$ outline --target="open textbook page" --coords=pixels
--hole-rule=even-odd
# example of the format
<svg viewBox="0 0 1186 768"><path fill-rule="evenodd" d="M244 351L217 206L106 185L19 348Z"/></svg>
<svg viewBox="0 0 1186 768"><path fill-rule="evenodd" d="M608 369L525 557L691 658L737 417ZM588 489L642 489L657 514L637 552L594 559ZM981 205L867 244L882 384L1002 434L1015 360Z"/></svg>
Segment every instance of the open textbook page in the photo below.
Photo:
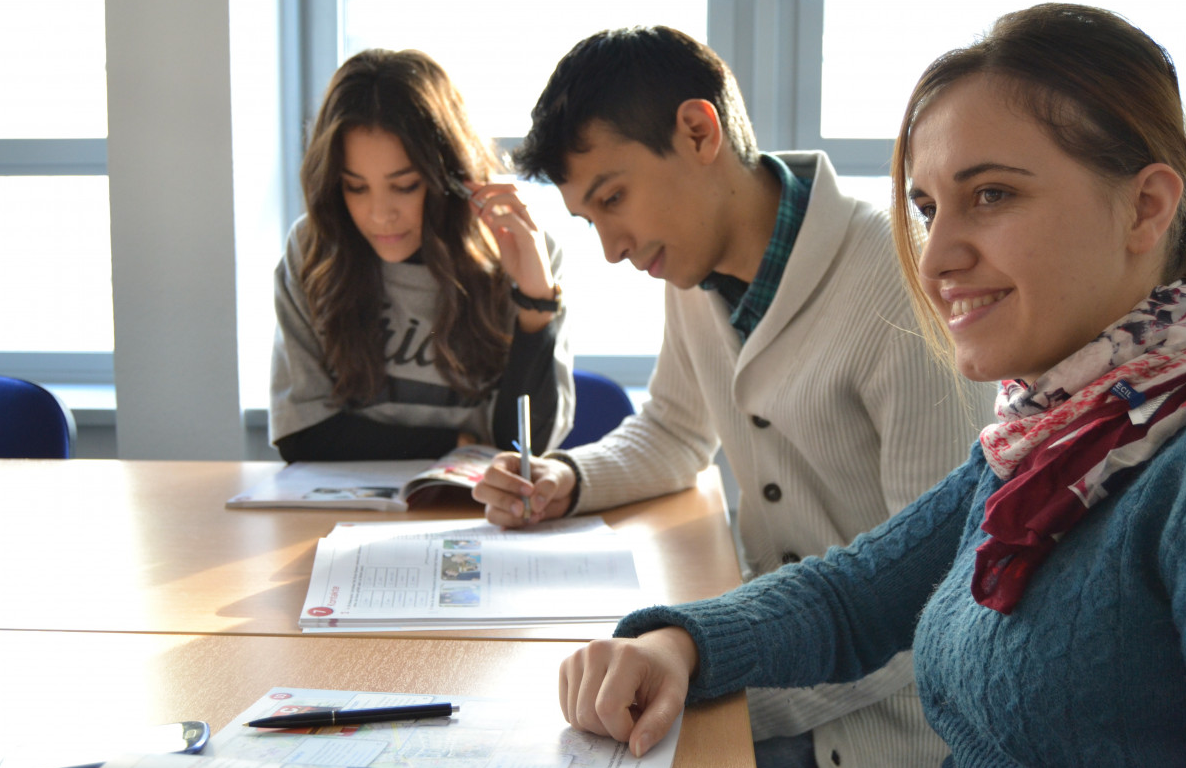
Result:
<svg viewBox="0 0 1186 768"><path fill-rule="evenodd" d="M402 521L338 521L325 538L362 542L395 538L409 538L426 539L456 537L486 540L508 540L577 534L617 536L613 530L600 515L584 515L577 517L546 520L528 529L508 529L488 522L483 518Z"/></svg>
<svg viewBox="0 0 1186 768"><path fill-rule="evenodd" d="M454 449L438 460L323 462L298 462L285 466L270 477L227 501L226 508L297 508L364 509L382 511L403 511L416 502L417 494L430 488L446 486L471 489L480 481L499 449L491 446L471 445Z"/></svg>
<svg viewBox="0 0 1186 768"><path fill-rule="evenodd" d="M259 768L266 766L295 765L377 768L635 768L671 768L681 723L679 718L666 736L642 758L633 758L625 744L572 729L565 722L555 701L526 701L415 694L366 693L276 687L210 740L202 755L127 756L105 763L108 768ZM451 718L279 731L243 727L239 723L268 716L334 708L353 709L427 703L444 700L461 706Z"/></svg>
<svg viewBox="0 0 1186 768"><path fill-rule="evenodd" d="M597 518L559 521L528 532L509 532L480 520L404 523L340 524L318 543L313 570L298 625L309 631L385 631L523 626L557 623L614 621L644 604L629 543Z"/></svg>

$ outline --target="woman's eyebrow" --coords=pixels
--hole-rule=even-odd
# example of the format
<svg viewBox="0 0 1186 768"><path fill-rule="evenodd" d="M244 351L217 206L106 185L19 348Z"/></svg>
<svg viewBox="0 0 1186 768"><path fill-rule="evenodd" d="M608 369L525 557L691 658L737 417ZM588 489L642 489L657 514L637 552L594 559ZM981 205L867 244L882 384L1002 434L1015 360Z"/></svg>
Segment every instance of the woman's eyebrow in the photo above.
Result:
<svg viewBox="0 0 1186 768"><path fill-rule="evenodd" d="M952 175L953 180L958 183L963 183L979 175L989 172L1000 172L1011 173L1033 177L1034 173L1026 169L993 162L984 162L961 170ZM907 193L908 200L913 200L926 195L925 191L916 186L911 186Z"/></svg>
<svg viewBox="0 0 1186 768"><path fill-rule="evenodd" d="M1032 172L1026 169L1007 165L999 163L985 162L970 167L957 172L953 177L954 181L958 182L962 182L984 173L992 171L997 171L1009 173L1014 173L1029 176L1034 176Z"/></svg>
<svg viewBox="0 0 1186 768"><path fill-rule="evenodd" d="M413 167L409 166L385 175L385 178L393 178L415 172L417 170ZM343 168L342 171L343 175L347 175L355 178L362 179L366 177L352 171L347 168Z"/></svg>

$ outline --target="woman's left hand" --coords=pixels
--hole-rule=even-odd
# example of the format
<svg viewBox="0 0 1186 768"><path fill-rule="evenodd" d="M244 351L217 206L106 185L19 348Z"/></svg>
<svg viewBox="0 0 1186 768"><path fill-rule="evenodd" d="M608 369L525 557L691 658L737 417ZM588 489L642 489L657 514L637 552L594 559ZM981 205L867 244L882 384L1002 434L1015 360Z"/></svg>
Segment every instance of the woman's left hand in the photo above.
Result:
<svg viewBox="0 0 1186 768"><path fill-rule="evenodd" d="M525 296L550 300L555 294L550 259L543 234L531 218L526 206L519 197L515 185L507 183L478 184L465 182L472 193L470 203L481 220L490 229L497 241L503 267Z"/></svg>

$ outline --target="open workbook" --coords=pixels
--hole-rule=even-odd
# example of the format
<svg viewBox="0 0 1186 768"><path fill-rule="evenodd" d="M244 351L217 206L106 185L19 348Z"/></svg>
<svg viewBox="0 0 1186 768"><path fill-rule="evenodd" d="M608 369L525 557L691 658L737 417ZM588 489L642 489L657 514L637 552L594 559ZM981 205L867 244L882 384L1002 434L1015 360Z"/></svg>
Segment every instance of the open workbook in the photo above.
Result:
<svg viewBox="0 0 1186 768"><path fill-rule="evenodd" d="M281 469L273 476L227 501L227 508L298 508L365 509L381 511L402 511L422 493L433 487L453 487L471 489L479 482L499 449L491 446L471 445L454 449L438 460L331 462L296 462Z"/></svg>
<svg viewBox="0 0 1186 768"><path fill-rule="evenodd" d="M340 523L318 544L307 596L298 622L305 631L387 631L506 627L561 623L615 621L644 603L629 542L595 517L550 521L526 531L505 530L481 520Z"/></svg>
<svg viewBox="0 0 1186 768"><path fill-rule="evenodd" d="M640 759L632 756L624 743L571 729L564 721L557 703L413 694L354 692L275 687L225 728L213 736L201 755L125 756L106 762L107 768L267 768L293 765L377 768L637 768L668 768L672 765L681 722L679 718L664 739ZM360 725L286 730L252 729L239 723L268 716L337 708L354 709L428 703L442 700L461 706L452 717L398 722L383 722Z"/></svg>

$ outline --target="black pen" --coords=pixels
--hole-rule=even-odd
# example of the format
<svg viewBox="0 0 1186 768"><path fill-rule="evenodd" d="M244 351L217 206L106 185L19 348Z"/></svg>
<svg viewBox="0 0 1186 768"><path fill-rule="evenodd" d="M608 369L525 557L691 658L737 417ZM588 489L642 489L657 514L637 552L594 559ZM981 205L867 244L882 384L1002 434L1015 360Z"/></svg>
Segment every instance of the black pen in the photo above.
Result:
<svg viewBox="0 0 1186 768"><path fill-rule="evenodd" d="M365 709L317 711L261 718L243 724L248 727L263 728L297 728L330 726L441 717L449 717L459 710L459 706L446 702L437 703Z"/></svg>

